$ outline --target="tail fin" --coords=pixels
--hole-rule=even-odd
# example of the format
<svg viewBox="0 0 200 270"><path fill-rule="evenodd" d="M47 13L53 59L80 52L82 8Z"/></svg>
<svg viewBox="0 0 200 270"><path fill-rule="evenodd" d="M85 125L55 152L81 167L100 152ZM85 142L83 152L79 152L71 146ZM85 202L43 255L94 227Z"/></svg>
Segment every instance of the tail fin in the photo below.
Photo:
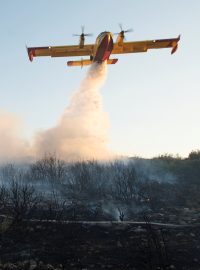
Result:
<svg viewBox="0 0 200 270"><path fill-rule="evenodd" d="M171 54L174 54L178 48L178 43L180 39L181 35L179 35L176 40L176 41L172 43L172 49Z"/></svg>

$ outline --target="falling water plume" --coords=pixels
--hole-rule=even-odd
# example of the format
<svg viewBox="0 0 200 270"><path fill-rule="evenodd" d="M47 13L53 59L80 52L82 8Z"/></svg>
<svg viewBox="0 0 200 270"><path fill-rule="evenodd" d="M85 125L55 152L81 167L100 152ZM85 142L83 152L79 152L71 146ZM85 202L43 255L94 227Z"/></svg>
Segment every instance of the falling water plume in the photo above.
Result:
<svg viewBox="0 0 200 270"><path fill-rule="evenodd" d="M63 114L60 118L56 126L37 134L35 140L34 149L37 157L45 154L43 153L55 153L66 160L95 159L106 159L112 156L111 155L107 148L107 144L108 140L107 136L108 126L108 119L107 114L103 111L102 98L99 90L106 78L107 65L94 63L89 69L85 79L82 82L78 90L73 95L69 105L65 110Z"/></svg>

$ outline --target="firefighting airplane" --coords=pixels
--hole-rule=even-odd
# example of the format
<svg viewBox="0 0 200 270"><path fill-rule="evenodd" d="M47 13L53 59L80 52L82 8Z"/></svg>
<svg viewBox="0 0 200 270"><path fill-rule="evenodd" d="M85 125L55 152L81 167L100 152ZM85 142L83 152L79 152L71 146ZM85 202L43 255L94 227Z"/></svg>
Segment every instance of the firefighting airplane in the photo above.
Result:
<svg viewBox="0 0 200 270"><path fill-rule="evenodd" d="M82 33L80 37L79 45L59 46L35 47L28 47L27 50L30 62L31 60L32 62L34 57L44 56L59 57L85 56L89 56L89 59L82 59L78 61L68 61L67 64L69 66L83 66L92 64L94 62L101 63L107 60L107 64L114 64L119 60L116 58L111 59L110 56L112 54L121 54L132 53L147 52L148 49L172 48L171 54L175 53L178 47L178 43L180 39L180 34L177 38L163 39L159 39L143 41L124 42L125 33L133 31L131 30L133 29L123 30L120 24L121 31L119 33L115 33L118 35L115 44L113 41L113 34L107 31L100 33L97 38L95 44L85 44L85 36L89 36L92 34L84 34L84 29L82 26Z"/></svg>

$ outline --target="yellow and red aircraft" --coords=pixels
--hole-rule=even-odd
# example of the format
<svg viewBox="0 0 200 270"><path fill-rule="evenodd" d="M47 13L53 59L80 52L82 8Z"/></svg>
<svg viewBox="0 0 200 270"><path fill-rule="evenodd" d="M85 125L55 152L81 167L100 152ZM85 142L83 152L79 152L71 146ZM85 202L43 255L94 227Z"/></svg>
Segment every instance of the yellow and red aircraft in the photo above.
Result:
<svg viewBox="0 0 200 270"><path fill-rule="evenodd" d="M121 54L132 53L147 52L148 49L172 48L171 54L175 53L178 47L178 43L180 39L180 34L177 38L163 39L159 39L143 41L124 42L125 33L133 30L131 29L123 30L120 24L121 30L118 34L117 40L114 44L113 39L113 34L107 31L100 33L97 38L95 44L84 44L85 36L88 36L92 34L84 34L83 30L82 28L82 33L80 36L80 40L79 45L59 46L35 47L31 47L27 48L27 50L30 61L32 61L34 57L44 56L59 57L85 56L89 56L89 59L82 59L78 61L68 61L67 64L69 66L83 66L92 64L94 62L101 63L107 60L107 64L115 64L119 59L110 59L110 54Z"/></svg>

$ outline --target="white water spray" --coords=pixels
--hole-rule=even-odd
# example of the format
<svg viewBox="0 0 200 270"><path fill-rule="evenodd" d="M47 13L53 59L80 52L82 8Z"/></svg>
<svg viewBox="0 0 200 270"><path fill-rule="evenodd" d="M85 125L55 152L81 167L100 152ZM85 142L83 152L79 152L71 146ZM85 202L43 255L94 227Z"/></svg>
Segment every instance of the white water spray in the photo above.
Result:
<svg viewBox="0 0 200 270"><path fill-rule="evenodd" d="M98 64L94 63L89 70L86 77L82 82L79 88L72 97L69 105L55 127L52 128L38 134L35 139L34 149L36 156L40 156L46 153L50 154L55 153L60 157L66 160L95 159L106 159L112 156L111 155L107 148L107 141L108 119L107 114L103 111L102 100L99 90L106 78L107 64Z"/></svg>
<svg viewBox="0 0 200 270"><path fill-rule="evenodd" d="M70 161L93 159L108 159L112 157L111 153L107 150L107 143L108 119L107 115L103 110L101 93L99 91L106 78L106 64L98 64L94 63L89 70L85 78L82 82L79 88L73 95L70 103L55 126L47 130L37 133L34 138L32 145L23 138L21 121L14 115L7 113L0 113L0 162L21 161L27 160L27 157L31 158L40 158L46 154L56 154L57 157Z"/></svg>

